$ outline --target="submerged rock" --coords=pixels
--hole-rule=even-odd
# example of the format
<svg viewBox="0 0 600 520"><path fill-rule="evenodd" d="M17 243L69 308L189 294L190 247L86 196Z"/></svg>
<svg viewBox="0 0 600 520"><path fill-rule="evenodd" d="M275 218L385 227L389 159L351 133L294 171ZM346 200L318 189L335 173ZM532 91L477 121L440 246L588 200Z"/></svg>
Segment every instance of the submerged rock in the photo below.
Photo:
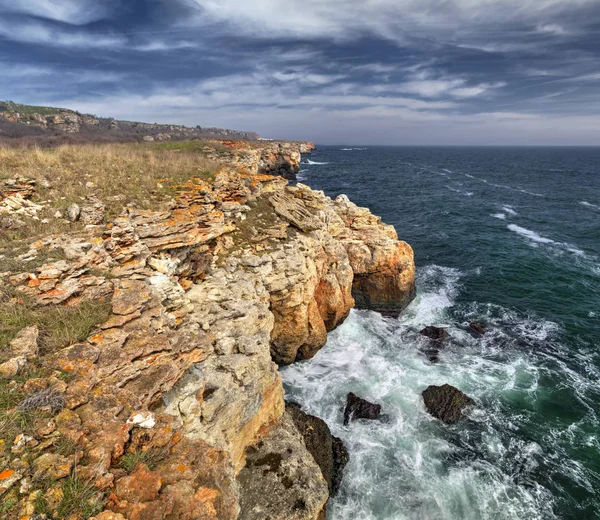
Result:
<svg viewBox="0 0 600 520"><path fill-rule="evenodd" d="M420 334L428 338L437 343L441 343L445 342L451 338L447 331L443 328L432 326L428 326L420 331Z"/></svg>
<svg viewBox="0 0 600 520"><path fill-rule="evenodd" d="M451 385L445 384L442 386L429 386L422 394L427 411L436 418L441 420L447 424L451 424L456 422L462 417L463 409L467 406L473 404L473 400L461 391Z"/></svg>
<svg viewBox="0 0 600 520"><path fill-rule="evenodd" d="M326 423L320 418L304 413L296 404L286 403L286 411L291 417L303 437L307 448L321 469L324 477L328 484L330 497L335 496L339 490L343 474L343 470L349 460L349 455L341 439L334 437Z"/></svg>
<svg viewBox="0 0 600 520"><path fill-rule="evenodd" d="M381 412L381 405L371 403L350 392L347 396L346 406L344 412L344 425L347 425L351 421L359 419L365 419L374 420L379 419Z"/></svg>
<svg viewBox="0 0 600 520"><path fill-rule="evenodd" d="M469 323L469 327L471 331L478 335L483 335L486 333L487 329L487 325L485 322L477 321L473 321Z"/></svg>

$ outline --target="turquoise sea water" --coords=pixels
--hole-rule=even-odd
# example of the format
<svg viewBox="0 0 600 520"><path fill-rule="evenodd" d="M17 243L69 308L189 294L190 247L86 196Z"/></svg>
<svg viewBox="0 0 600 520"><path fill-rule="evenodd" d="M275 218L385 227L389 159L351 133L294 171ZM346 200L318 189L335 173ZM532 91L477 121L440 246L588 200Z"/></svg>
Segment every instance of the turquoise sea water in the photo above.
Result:
<svg viewBox="0 0 600 520"><path fill-rule="evenodd" d="M287 396L302 403L307 411L325 419L334 433L345 440L351 455L340 495L330 504L329 519L395 519L600 519L600 148L356 148L321 147L304 167L298 179L333 196L343 193L396 227L400 236L414 247L418 271L418 297L398 320L366 311L353 311L346 323L331 334L327 346L314 358L283 370ZM473 397L477 404L466 419L452 427L439 423L425 412L420 394L429 384L453 384ZM346 394L350 391L382 404L390 422L359 422L343 427L342 414ZM417 332L427 324L447 327L453 339L434 364L421 351L426 345ZM478 339L467 332L467 322L477 319L489 323L488 333Z"/></svg>

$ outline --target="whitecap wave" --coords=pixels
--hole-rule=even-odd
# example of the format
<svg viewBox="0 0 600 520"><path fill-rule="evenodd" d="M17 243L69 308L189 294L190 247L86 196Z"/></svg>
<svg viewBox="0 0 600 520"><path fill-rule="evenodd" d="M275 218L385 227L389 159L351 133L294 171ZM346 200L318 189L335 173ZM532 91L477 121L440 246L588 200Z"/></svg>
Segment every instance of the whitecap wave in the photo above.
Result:
<svg viewBox="0 0 600 520"><path fill-rule="evenodd" d="M580 201L579 204L583 206L595 209L600 209L600 205L593 204L586 201Z"/></svg>
<svg viewBox="0 0 600 520"><path fill-rule="evenodd" d="M513 216L516 216L517 214L517 213L512 206L508 205L503 205L505 206L502 206L503 211Z"/></svg>
<svg viewBox="0 0 600 520"><path fill-rule="evenodd" d="M508 224L508 229L519 234L520 235L525 237L529 239L534 242L541 243L549 244L556 243L555 241L545 237L543 237L534 231L521 227L515 224Z"/></svg>
<svg viewBox="0 0 600 520"><path fill-rule="evenodd" d="M498 219L504 220L506 219L506 215L503 213L495 213L497 214L492 214L491 216Z"/></svg>
<svg viewBox="0 0 600 520"><path fill-rule="evenodd" d="M326 165L330 163L326 162L321 162L313 161L309 159L307 159L306 163L302 163L304 164L315 165Z"/></svg>
<svg viewBox="0 0 600 520"><path fill-rule="evenodd" d="M466 196L472 196L475 194L472 192L466 191L455 188L449 185L446 185L446 188L456 193L462 194Z"/></svg>

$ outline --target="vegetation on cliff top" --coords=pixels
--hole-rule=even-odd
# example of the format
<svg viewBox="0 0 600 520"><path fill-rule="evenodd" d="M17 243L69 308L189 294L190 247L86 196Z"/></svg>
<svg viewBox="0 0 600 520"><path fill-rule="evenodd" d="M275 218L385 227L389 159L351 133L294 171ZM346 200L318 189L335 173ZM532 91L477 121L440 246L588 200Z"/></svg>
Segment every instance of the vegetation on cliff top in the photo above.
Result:
<svg viewBox="0 0 600 520"><path fill-rule="evenodd" d="M106 219L117 217L126 206L144 209L158 209L173 198L174 187L193 177L212 178L218 169L219 164L203 155L199 143L189 147L181 143L174 143L170 146L160 143L136 144L138 143L102 145L66 145L51 149L28 149L0 148L0 181L22 177L36 180L36 189L32 202L43 205L44 209L35 218L26 220L27 225L14 231L2 232L0 246L8 240L15 248L14 240L40 235L70 231L78 225L55 217L57 210L63 213L73 203L80 205L91 199L98 199L106 206Z"/></svg>

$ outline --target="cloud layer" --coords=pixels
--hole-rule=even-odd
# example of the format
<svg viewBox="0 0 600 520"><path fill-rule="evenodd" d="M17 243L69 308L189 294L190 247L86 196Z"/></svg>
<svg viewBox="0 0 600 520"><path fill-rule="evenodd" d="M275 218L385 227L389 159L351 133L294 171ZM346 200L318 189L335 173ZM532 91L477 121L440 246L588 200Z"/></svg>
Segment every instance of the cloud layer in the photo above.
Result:
<svg viewBox="0 0 600 520"><path fill-rule="evenodd" d="M600 144L600 5L597 0L254 0L156 0L92 2L85 0L0 0L0 92L14 101L63 105L104 115L153 121L236 127L278 137L303 138L326 142L413 144Z"/></svg>

